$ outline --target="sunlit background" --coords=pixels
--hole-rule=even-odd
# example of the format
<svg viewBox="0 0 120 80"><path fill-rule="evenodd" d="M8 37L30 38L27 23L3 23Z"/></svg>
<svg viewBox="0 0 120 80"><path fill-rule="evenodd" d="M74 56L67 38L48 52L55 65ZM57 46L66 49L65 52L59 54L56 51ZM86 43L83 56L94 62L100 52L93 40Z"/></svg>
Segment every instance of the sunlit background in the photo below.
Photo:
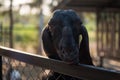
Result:
<svg viewBox="0 0 120 80"><path fill-rule="evenodd" d="M51 16L53 11L52 9L58 5L62 0L28 0L1 0L0 3L0 23L3 27L4 33L7 34L3 38L1 45L9 47L9 39L10 39L8 35L10 24L10 17L10 1L12 1L12 5L13 29L13 48L20 50L37 54L41 54L41 37L40 37L42 29L44 28ZM96 57L97 56L96 51L96 40L95 36L96 26L96 15L93 13L81 13L80 16L84 23L89 33L90 41L90 50L92 54L90 54L94 57Z"/></svg>
<svg viewBox="0 0 120 80"><path fill-rule="evenodd" d="M20 15L22 15L33 14L31 15L39 14L40 10L40 8L43 9L43 14L47 16L51 13L50 10L51 6L50 8L51 3L53 6L57 6L58 5L58 1L56 0L46 0L40 1L42 0L38 1L40 0L13 0L13 9L14 11L18 11ZM10 0L4 0L0 1L2 6L0 10L3 11L8 10L10 5Z"/></svg>

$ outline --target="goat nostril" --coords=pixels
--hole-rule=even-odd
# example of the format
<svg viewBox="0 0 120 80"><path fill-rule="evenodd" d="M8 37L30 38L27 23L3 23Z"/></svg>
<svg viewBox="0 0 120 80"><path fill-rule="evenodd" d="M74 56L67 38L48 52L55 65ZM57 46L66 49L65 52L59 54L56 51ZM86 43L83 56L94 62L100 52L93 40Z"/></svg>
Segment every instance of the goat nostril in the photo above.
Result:
<svg viewBox="0 0 120 80"><path fill-rule="evenodd" d="M62 47L61 52L64 53L65 53L64 49Z"/></svg>
<svg viewBox="0 0 120 80"><path fill-rule="evenodd" d="M61 45L59 48L62 52L63 49Z"/></svg>
<svg viewBox="0 0 120 80"><path fill-rule="evenodd" d="M62 53L66 53L65 52L62 46L59 47L59 48Z"/></svg>

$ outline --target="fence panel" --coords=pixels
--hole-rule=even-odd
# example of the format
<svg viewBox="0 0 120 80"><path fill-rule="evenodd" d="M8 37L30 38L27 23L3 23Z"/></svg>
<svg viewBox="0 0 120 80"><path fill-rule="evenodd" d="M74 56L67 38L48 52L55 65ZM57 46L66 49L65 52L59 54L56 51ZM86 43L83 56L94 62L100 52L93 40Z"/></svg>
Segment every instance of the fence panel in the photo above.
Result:
<svg viewBox="0 0 120 80"><path fill-rule="evenodd" d="M47 74L48 73L43 70L48 69L49 69L59 73L71 76L78 78L82 78L92 80L120 80L120 72L119 72L112 70L105 69L97 67L80 64L78 65L71 65L67 64L64 62L50 59L37 55L24 52L15 50L13 49L2 47L0 47L0 54L1 56L5 56L16 60L10 60L5 58L3 58L7 60L6 62L10 62L9 61L11 62L7 64L12 64L12 66L18 70L22 70L20 71L22 75L25 75L27 72L27 71L31 71L27 73L30 74L27 78L26 78L23 76L21 76L26 79L23 79L23 80L36 80L36 78L34 79L33 78L35 77L32 75L37 75L38 80L41 80L41 77L40 76L45 72L46 76ZM35 67L33 66L39 66L41 68ZM27 67L31 64L32 65L31 67ZM20 61L24 62L24 63L18 62ZM56 78L56 80L60 80L58 79ZM25 62L27 64L24 64ZM35 73L30 73L33 72ZM4 61L6 60L2 60ZM17 60L19 61L16 61Z"/></svg>
<svg viewBox="0 0 120 80"><path fill-rule="evenodd" d="M119 48L120 44L119 46L120 42L120 33L119 35L120 31L120 12L99 12L99 15L97 15L97 49L99 56L107 57L108 59L108 57L112 59L112 58L120 60L120 55L119 57L120 53L120 46Z"/></svg>

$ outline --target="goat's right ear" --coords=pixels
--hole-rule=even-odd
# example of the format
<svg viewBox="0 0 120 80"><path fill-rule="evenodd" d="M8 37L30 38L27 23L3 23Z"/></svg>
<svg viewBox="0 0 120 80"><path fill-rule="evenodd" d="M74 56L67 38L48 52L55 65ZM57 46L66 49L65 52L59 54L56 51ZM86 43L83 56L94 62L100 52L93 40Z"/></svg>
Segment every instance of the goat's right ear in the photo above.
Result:
<svg viewBox="0 0 120 80"><path fill-rule="evenodd" d="M49 58L53 58L52 57L56 52L55 48L54 47L51 34L48 27L45 27L42 32L42 36L41 34L42 38L43 48L46 54Z"/></svg>

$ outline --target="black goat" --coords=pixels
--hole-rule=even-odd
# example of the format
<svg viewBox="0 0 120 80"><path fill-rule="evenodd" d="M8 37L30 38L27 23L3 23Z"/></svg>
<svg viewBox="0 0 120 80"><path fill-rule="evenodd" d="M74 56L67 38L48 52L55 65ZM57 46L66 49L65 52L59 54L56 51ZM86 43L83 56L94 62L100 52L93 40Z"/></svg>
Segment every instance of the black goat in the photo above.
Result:
<svg viewBox="0 0 120 80"><path fill-rule="evenodd" d="M86 29L83 25L81 20L77 14L72 10L56 10L53 14L53 15L49 22L47 27L45 27L42 33L43 47L46 54L49 58L60 60L67 62L69 64L76 64L80 63L82 64L93 65L92 60L90 56L89 47L89 43L88 34ZM79 79L65 75L54 72L53 75L48 78L48 80L56 80L56 78L61 75L62 76L58 79L57 80L81 80ZM80 35L82 36L82 40L80 42ZM65 79L62 79L63 78Z"/></svg>

